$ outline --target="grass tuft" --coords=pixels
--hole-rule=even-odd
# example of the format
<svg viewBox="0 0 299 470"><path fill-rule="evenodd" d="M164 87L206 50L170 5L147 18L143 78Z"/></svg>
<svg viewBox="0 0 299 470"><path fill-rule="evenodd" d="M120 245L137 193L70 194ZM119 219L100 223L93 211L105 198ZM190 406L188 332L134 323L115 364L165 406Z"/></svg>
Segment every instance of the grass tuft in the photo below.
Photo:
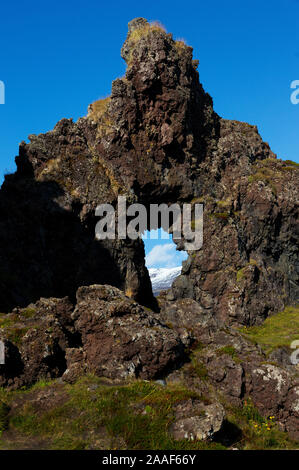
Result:
<svg viewBox="0 0 299 470"><path fill-rule="evenodd" d="M266 354L270 354L274 350L281 347L290 347L291 343L296 340L299 340L299 305L292 307L286 307L284 311L267 318L261 326L247 327L242 328L242 331L248 339L260 345Z"/></svg>
<svg viewBox="0 0 299 470"><path fill-rule="evenodd" d="M239 436L236 442L234 442L234 447L245 450L261 450L294 449L298 449L298 443L291 440L285 432L280 431L273 416L264 419L248 397L244 402L243 407L229 407L227 418L231 428L239 429Z"/></svg>
<svg viewBox="0 0 299 470"><path fill-rule="evenodd" d="M127 61L129 67L133 62L133 55L132 53L136 45L141 39L146 37L152 34L162 33L166 33L164 26L160 23L156 21L149 23L146 24L142 27L134 29L130 34L128 38L128 40L130 44L130 52L129 57Z"/></svg>
<svg viewBox="0 0 299 470"><path fill-rule="evenodd" d="M228 355L234 360L237 361L239 360L238 353L234 346L230 345L228 345L221 348L216 351L217 356Z"/></svg>

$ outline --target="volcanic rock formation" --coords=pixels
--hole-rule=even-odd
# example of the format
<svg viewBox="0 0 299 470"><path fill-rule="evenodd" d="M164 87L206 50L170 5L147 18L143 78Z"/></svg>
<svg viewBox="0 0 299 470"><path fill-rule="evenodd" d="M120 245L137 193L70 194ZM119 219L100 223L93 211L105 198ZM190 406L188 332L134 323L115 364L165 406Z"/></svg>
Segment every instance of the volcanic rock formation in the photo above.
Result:
<svg viewBox="0 0 299 470"><path fill-rule="evenodd" d="M149 379L188 373L187 365L179 372L172 372L186 360L186 349L200 340L206 347L205 365L210 383L230 400L239 404L249 393L264 413L275 413L283 428L295 433L298 423L297 385L295 368L290 365L263 365L265 357L259 348L249 343L232 327L261 324L267 317L298 301L299 264L298 259L298 166L277 159L267 143L263 142L256 127L246 123L224 120L214 112L212 99L202 87L191 47L167 34L162 27L139 18L129 22L129 32L121 53L128 66L125 76L113 82L110 98L90 104L87 115L76 122L64 118L49 133L29 136L30 143L21 142L15 175L7 175L0 192L0 312L11 312L1 316L1 339L5 341L6 364L0 366L0 384L14 388L32 383L42 377L60 377L71 382L87 371L122 380L132 376ZM151 203L204 203L204 243L202 249L191 252L172 288L157 302L153 295L141 240L95 240L96 206L102 202L116 206L118 195L126 195L128 203L139 202L148 208ZM228 356L224 361L214 354L216 345L225 347L233 342L242 357L237 361ZM181 249L184 241L174 240ZM227 333L220 334L225 324Z"/></svg>
<svg viewBox="0 0 299 470"><path fill-rule="evenodd" d="M212 98L202 89L191 48L167 34L158 26L137 18L130 23L128 36L121 53L128 65L125 77L113 81L111 96L90 106L88 116L76 121L63 119L47 134L29 136L30 144L21 143L16 174L6 176L0 195L0 311L8 311L17 305L23 306L42 297L74 296L79 285L110 284L120 288L145 305L153 305L150 281L144 262L144 250L141 241L121 240L100 242L94 240L95 208L101 202L116 204L117 194L126 194L129 202L140 202L147 206L152 202L204 202L204 248L189 257L182 276L175 284L173 292L174 298L191 297L225 321L253 324L261 321L268 315L295 301L298 296L298 245L296 240L298 171L294 166L278 160L259 135L256 127L245 123L221 119L213 110Z"/></svg>

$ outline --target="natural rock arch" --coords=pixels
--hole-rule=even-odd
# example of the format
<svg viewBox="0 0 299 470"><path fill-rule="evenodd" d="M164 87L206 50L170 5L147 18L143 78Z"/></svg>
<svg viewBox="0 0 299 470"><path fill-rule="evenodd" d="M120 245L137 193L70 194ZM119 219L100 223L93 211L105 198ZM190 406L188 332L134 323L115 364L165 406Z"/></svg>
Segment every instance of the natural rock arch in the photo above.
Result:
<svg viewBox="0 0 299 470"><path fill-rule="evenodd" d="M96 243L94 239L95 207L102 202L116 204L118 194L126 194L129 202L149 203L204 202L204 245L202 250L191 253L183 273L172 289L172 298L191 297L206 310L224 321L251 324L262 321L266 316L295 301L298 294L298 251L295 232L297 216L296 197L298 185L297 167L278 160L259 135L256 127L245 123L221 119L213 110L212 99L200 85L196 62L192 58L192 48L180 41L176 41L159 26L149 24L142 18L129 23L129 33L122 52L128 66L125 78L114 80L110 97L90 105L88 115L75 123L64 118L47 134L30 137L30 143L20 145L16 174L7 176L0 193L0 310L7 311L18 305L25 305L41 296L73 296L80 285L107 283L118 287L144 305L154 306L149 278L144 263L144 250L141 241L117 241Z"/></svg>

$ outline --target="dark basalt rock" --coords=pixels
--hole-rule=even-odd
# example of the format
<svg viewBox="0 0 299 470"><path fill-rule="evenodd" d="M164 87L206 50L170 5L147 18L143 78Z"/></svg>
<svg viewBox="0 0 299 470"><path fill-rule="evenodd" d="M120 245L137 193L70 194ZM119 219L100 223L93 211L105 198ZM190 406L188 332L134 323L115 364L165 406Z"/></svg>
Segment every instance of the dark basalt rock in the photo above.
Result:
<svg viewBox="0 0 299 470"><path fill-rule="evenodd" d="M91 372L103 377L120 380L131 378L154 379L164 376L183 362L185 347L178 334L160 321L150 309L146 309L136 302L125 296L123 292L114 287L105 285L94 285L79 288L77 294L77 303L75 309L67 298L59 299L43 299L25 309L16 309L11 313L0 319L0 339L5 343L5 364L0 366L0 386L8 386L12 388L29 385L42 378L54 378L62 376L65 381L72 382L85 372Z"/></svg>
<svg viewBox="0 0 299 470"><path fill-rule="evenodd" d="M150 310L146 310L139 304L128 298L119 290L110 286L90 286L78 288L77 297L77 305L72 317L75 321L75 328L82 337L83 350L87 370L94 372L98 375L115 379L123 379L138 377L144 379L159 378L181 363L184 353L184 346L177 333L158 320Z"/></svg>
<svg viewBox="0 0 299 470"><path fill-rule="evenodd" d="M16 159L18 167L16 174L7 176L0 192L0 311L8 311L17 306L25 306L41 297L62 297L67 295L74 299L79 286L87 284L108 282L129 292L146 305L154 306L149 276L144 264L144 248L142 242L129 240L110 242L95 240L95 207L102 202L114 203L116 196L112 189L111 183L102 164L96 160L89 148L92 144L92 127L85 118L75 124L70 120L61 120L52 132L39 136L31 136L31 143L20 145L20 156Z"/></svg>
<svg viewBox="0 0 299 470"><path fill-rule="evenodd" d="M77 341L77 336L72 325L71 316L73 307L67 298L58 299L51 298L47 299L40 299L36 304L32 304L24 309L17 308L11 313L1 317L0 339L5 343L5 364L0 366L0 386L7 386L11 388L18 388L25 385L30 385L41 379L48 378L55 378L61 376L66 367L65 350L67 346Z"/></svg>
<svg viewBox="0 0 299 470"><path fill-rule="evenodd" d="M183 341L192 338L195 346L200 346L194 349L193 360L184 364L184 366L168 375L166 383L183 383L192 390L200 391L205 395L212 395L213 402L218 395L234 406L239 406L249 398L264 417L274 417L280 429L289 432L294 439L299 440L299 391L298 366L289 364L282 364L279 356L276 361L272 353L271 358L266 356L260 347L247 340L237 329L227 326L223 328L214 317L205 315L196 308L190 308L195 300L185 299L174 302L164 302L162 316L164 322L171 322L172 327L180 336ZM177 317L173 314L177 310Z"/></svg>

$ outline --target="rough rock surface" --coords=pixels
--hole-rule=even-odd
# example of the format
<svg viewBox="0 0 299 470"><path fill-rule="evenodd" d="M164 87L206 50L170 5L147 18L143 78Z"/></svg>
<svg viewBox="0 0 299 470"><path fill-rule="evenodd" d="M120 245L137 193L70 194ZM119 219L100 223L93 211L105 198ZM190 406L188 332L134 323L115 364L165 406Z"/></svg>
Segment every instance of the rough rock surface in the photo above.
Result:
<svg viewBox="0 0 299 470"><path fill-rule="evenodd" d="M51 298L49 299L42 299L35 304L30 305L24 309L17 308L10 314L2 315L0 319L0 338L5 344L5 364L0 366L0 386L8 386L15 388L31 384L40 379L60 377L66 368L65 357L65 348L78 340L71 324L71 315L73 307L67 298L59 299Z"/></svg>
<svg viewBox="0 0 299 470"><path fill-rule="evenodd" d="M185 346L180 338L179 334L160 321L152 311L143 307L128 297L118 289L104 284L78 288L76 308L66 299L43 299L25 309L15 309L13 313L4 315L0 319L0 339L5 343L5 364L0 366L0 385L15 388L25 385L29 385L42 378L51 378L63 376L64 381L73 382L87 371L101 376L119 380L132 378L153 379L164 376L183 362Z"/></svg>
<svg viewBox="0 0 299 470"><path fill-rule="evenodd" d="M187 338L189 342L195 346L192 361L186 364L180 369L169 375L167 379L168 383L176 382L186 384L190 389L199 390L204 394L210 394L212 389L215 395L223 397L234 406L239 406L249 397L264 417L274 416L281 429L288 431L293 438L299 440L299 409L298 405L299 387L299 370L298 365L282 363L279 359L275 361L274 356L268 358L259 346L249 341L236 329L228 326L224 327L215 322L213 316L209 319L204 315L199 315L195 309L190 310L190 299L183 299L176 302L165 302L162 313L163 321L170 324L174 331L178 332L183 341ZM176 307L178 314L176 319L174 313ZM194 316L190 315L193 310ZM181 321L185 317L185 322Z"/></svg>
<svg viewBox="0 0 299 470"><path fill-rule="evenodd" d="M79 288L77 295L77 306L72 316L75 321L75 328L81 335L87 369L94 372L98 375L113 378L122 378L139 377L145 379L157 378L162 376L181 361L184 350L184 346L177 333L155 318L152 312L144 309L141 305L128 298L119 290L110 286L90 286Z"/></svg>
<svg viewBox="0 0 299 470"><path fill-rule="evenodd" d="M207 440L212 439L217 432L220 431L223 425L225 417L225 411L223 407L220 403L214 403L209 405L205 405L200 402L195 402L190 399L188 402L180 404L177 406L175 411L176 421L171 425L170 432L176 440L187 439L192 440L196 439L203 440Z"/></svg>

